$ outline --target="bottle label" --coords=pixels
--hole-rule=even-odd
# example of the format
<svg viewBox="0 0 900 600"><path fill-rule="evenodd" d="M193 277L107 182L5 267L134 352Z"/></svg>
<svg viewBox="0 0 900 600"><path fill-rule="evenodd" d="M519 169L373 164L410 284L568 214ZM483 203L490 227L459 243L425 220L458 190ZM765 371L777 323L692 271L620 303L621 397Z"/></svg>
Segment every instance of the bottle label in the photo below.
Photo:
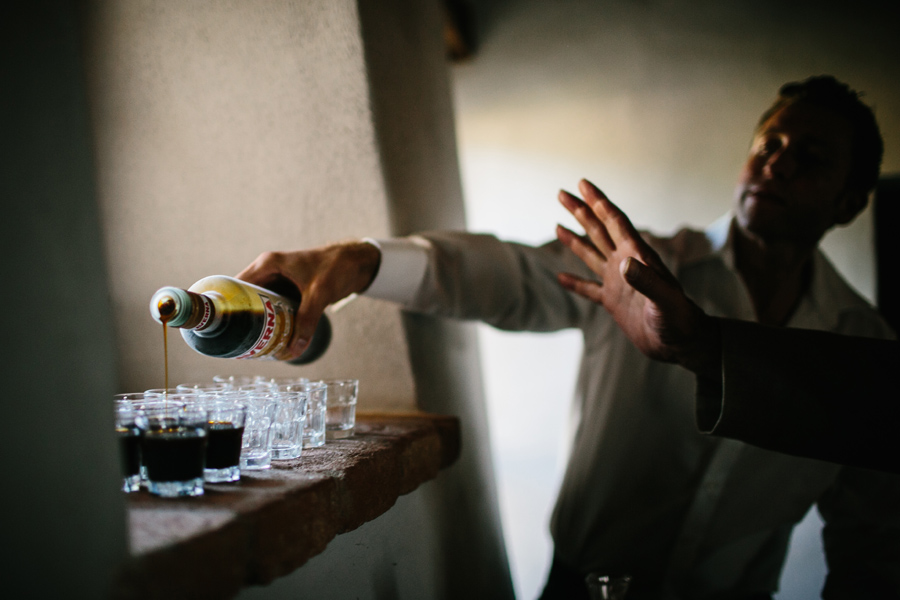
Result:
<svg viewBox="0 0 900 600"><path fill-rule="evenodd" d="M276 329L276 310L274 305L270 298L262 294L258 294L263 304L265 312L265 321L260 336L254 345L247 351L235 358L239 359L252 358L261 352L269 343Z"/></svg>
<svg viewBox="0 0 900 600"><path fill-rule="evenodd" d="M213 315L214 314L212 301L208 297L203 294L196 295L201 299L203 306L203 314L201 319L197 326L193 328L199 332L208 326Z"/></svg>

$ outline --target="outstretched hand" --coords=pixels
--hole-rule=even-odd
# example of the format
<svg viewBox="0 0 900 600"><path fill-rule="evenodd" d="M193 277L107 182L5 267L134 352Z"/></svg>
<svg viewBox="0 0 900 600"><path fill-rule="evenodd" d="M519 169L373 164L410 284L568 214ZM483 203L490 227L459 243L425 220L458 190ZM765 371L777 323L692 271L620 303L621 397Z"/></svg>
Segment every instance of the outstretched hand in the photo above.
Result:
<svg viewBox="0 0 900 600"><path fill-rule="evenodd" d="M363 242L344 242L307 250L287 252L265 252L235 277L239 279L280 292L286 286L295 289L301 299L295 318L295 324L289 348L293 358L299 358L311 340L317 324L326 307L352 294L364 291L374 278L380 263L380 251L374 245Z"/></svg>
<svg viewBox="0 0 900 600"><path fill-rule="evenodd" d="M557 238L582 260L597 276L598 280L588 280L569 273L560 273L557 278L563 287L604 306L627 336L641 352L653 359L677 363L697 373L717 377L720 347L717 324L685 295L681 286L656 253L639 235L628 218L597 188L585 179L578 186L584 200L564 191L559 192L559 200L584 228L586 236L579 236L561 225L557 227Z"/></svg>

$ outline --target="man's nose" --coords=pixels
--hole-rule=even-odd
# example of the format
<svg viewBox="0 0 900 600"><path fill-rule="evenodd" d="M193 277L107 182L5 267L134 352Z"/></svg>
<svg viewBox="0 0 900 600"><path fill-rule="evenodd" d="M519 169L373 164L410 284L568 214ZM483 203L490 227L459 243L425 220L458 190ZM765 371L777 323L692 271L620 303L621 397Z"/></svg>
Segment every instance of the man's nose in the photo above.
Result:
<svg viewBox="0 0 900 600"><path fill-rule="evenodd" d="M767 175L773 178L777 177L786 178L791 178L796 169L796 161L790 148L786 145L780 148L770 155L764 166L764 170Z"/></svg>

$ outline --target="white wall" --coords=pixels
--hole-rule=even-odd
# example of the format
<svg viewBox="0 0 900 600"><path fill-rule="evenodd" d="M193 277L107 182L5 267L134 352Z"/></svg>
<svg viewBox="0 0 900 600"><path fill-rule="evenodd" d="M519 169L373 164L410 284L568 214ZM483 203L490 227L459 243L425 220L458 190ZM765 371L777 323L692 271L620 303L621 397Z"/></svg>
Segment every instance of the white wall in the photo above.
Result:
<svg viewBox="0 0 900 600"><path fill-rule="evenodd" d="M88 19L91 93L99 171L99 188L125 392L162 387L163 361L161 327L149 317L147 305L154 291L164 285L188 286L208 274L235 275L265 250L293 250L348 238L389 234L389 201L373 122L359 20L354 2L172 2L161 0L122 2L96 0ZM192 352L176 335L170 346L170 376L173 382L203 380L224 372L315 376L355 376L364 383L361 409L415 406L414 388L399 313L385 304L357 302L348 306L333 321L335 337L329 352L312 366L300 368L280 363L211 359Z"/></svg>
<svg viewBox="0 0 900 600"><path fill-rule="evenodd" d="M642 227L666 233L682 225L705 226L730 208L733 187L757 120L783 83L827 72L866 92L866 101L875 106L885 139L884 172L900 172L900 46L893 23L876 3L741 1L658 0L649 2L570 0L557 2L482 0L474 3L481 30L481 45L473 59L453 68L458 134L469 228L535 244L552 238L556 222L577 226L555 199L560 187L573 191L580 177L592 179ZM506 334L486 329L480 335L505 535L518 597L532 598L543 583L551 549L546 527L564 459L563 436L581 341L571 332L555 335ZM874 287L870 212L863 213L850 227L832 232L823 243L827 253L853 285L871 299ZM804 531L795 556L812 555L813 561L789 565L783 598L817 598L823 570L817 535ZM807 522L815 529L816 513Z"/></svg>

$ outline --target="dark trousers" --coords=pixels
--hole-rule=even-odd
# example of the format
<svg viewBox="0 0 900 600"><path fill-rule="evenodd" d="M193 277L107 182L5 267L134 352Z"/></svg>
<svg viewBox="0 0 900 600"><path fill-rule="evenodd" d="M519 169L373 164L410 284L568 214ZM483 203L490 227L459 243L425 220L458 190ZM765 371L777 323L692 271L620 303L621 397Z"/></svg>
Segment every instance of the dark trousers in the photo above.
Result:
<svg viewBox="0 0 900 600"><path fill-rule="evenodd" d="M538 600L591 600L588 591L585 581L585 576L563 565L554 555L547 581L541 595Z"/></svg>

